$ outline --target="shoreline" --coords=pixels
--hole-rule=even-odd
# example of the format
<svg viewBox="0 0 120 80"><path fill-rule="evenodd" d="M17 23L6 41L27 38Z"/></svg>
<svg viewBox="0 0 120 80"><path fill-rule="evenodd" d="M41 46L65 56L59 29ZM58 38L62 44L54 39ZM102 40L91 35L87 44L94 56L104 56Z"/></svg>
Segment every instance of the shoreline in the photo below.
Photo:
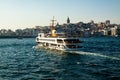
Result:
<svg viewBox="0 0 120 80"><path fill-rule="evenodd" d="M20 39L25 38L36 38L36 36L0 36L0 39L4 39L11 38L16 38Z"/></svg>
<svg viewBox="0 0 120 80"><path fill-rule="evenodd" d="M0 40L1 39L14 38L22 39L23 38L36 38L36 36L0 36ZM119 38L120 36L114 37L116 36L95 36L83 37L83 36L79 38L89 38L96 37L94 38L105 37L112 37Z"/></svg>

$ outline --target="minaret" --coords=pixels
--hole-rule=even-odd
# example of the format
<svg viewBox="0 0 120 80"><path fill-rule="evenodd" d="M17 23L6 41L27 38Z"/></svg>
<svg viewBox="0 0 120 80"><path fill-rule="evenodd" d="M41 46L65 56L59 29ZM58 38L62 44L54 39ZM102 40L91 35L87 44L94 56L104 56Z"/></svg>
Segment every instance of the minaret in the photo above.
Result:
<svg viewBox="0 0 120 80"><path fill-rule="evenodd" d="M71 23L70 22L69 16L67 19L67 24Z"/></svg>

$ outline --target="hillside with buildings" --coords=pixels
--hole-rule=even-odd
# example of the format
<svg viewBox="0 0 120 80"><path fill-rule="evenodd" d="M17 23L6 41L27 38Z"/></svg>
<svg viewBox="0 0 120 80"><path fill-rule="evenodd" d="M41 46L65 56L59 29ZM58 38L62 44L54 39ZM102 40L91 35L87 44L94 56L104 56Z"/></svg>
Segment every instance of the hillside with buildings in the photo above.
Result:
<svg viewBox="0 0 120 80"><path fill-rule="evenodd" d="M58 22L55 27L55 28L58 33L67 33L65 34L70 35L82 37L100 36L120 36L120 25L116 24L112 24L111 25L110 20L106 20L105 22L94 23L93 19L91 22L87 23L81 22L75 23L71 23L69 17L66 22L67 23L65 23L61 25ZM0 38L15 38L20 37L29 38L36 37L39 32L49 33L50 29L50 26L35 26L34 28L18 29L14 31L10 30L11 29L5 30L7 29L1 29L0 32Z"/></svg>

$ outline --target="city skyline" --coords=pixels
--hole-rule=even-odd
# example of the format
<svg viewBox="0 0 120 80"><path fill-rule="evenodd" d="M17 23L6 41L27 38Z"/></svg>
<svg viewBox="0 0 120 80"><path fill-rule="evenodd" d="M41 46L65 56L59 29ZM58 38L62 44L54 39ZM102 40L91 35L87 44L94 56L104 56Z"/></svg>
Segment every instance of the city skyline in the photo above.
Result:
<svg viewBox="0 0 120 80"><path fill-rule="evenodd" d="M53 1L49 0L0 0L0 29L10 29L14 30L19 28L22 29L29 27L28 28L36 26L48 26L50 25L50 21L54 15L55 17L55 19L61 24L65 23L67 19L67 17L69 17L71 21L71 23L75 23L80 21L85 22L89 22L92 20L93 20L97 23L99 22L103 22L106 20L111 20L112 23L115 23L120 24L120 20L119 16L120 12L119 8L120 6L120 1L118 0L51 0Z"/></svg>

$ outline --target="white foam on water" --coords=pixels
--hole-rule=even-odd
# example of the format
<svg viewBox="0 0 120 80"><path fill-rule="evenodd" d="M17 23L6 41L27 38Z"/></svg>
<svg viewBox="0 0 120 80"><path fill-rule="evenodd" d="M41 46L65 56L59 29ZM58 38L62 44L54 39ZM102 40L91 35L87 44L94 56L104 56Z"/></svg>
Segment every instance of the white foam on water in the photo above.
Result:
<svg viewBox="0 0 120 80"><path fill-rule="evenodd" d="M70 53L74 53L78 54L87 55L96 56L104 58L116 60L120 60L120 58L111 56L104 55L99 53L93 53L87 52L77 51L73 51L75 52L70 51Z"/></svg>
<svg viewBox="0 0 120 80"><path fill-rule="evenodd" d="M78 54L87 55L96 56L104 58L116 60L120 60L120 58L111 56L109 56L98 53L85 52L81 51L64 51L67 52L71 53L74 54L72 53ZM34 46L31 48L38 49L38 46Z"/></svg>

